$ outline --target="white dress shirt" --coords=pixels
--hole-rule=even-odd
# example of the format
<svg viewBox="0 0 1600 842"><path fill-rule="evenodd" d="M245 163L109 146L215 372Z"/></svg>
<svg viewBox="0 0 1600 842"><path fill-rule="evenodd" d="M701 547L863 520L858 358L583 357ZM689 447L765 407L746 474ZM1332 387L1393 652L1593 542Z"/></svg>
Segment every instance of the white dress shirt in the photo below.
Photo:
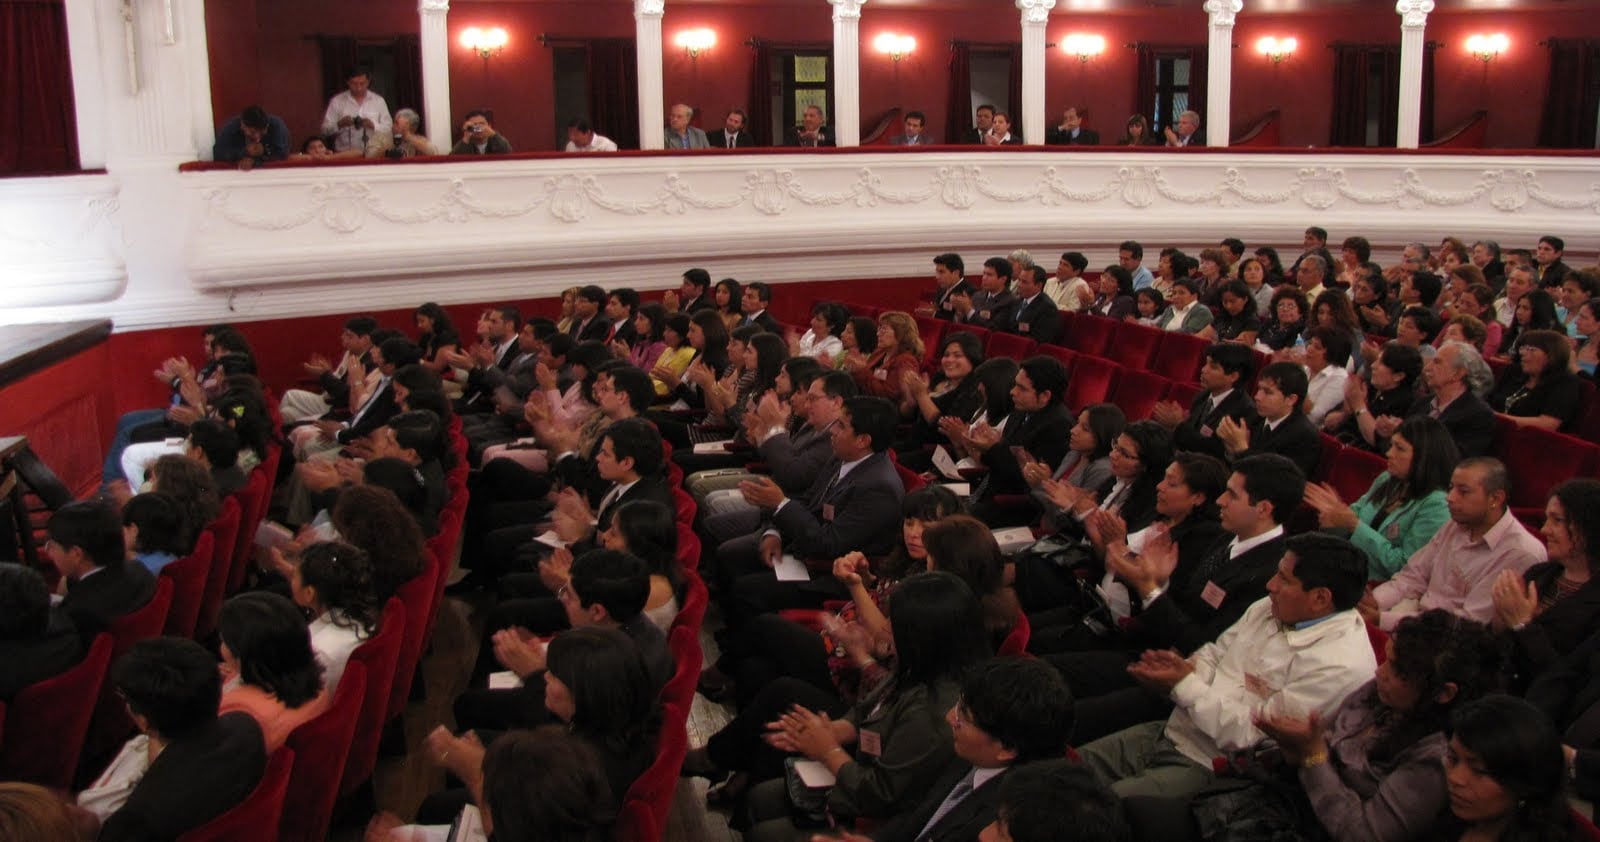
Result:
<svg viewBox="0 0 1600 842"><path fill-rule="evenodd" d="M335 95L330 99L322 123L322 135L334 137L334 151L363 150L374 136L392 134L392 119L386 101L378 94L369 90L359 102L347 90ZM349 127L339 128L337 123L345 117L350 117L355 120ZM360 121L364 118L372 121L374 128L369 130Z"/></svg>

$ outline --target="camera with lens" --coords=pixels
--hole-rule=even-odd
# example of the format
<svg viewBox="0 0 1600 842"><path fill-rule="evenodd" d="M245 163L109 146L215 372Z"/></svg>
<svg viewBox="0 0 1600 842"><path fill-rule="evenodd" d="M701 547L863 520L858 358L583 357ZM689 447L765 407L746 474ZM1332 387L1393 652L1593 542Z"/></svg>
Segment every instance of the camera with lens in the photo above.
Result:
<svg viewBox="0 0 1600 842"><path fill-rule="evenodd" d="M405 157L405 153L402 144L404 140L404 135L398 132L393 134L393 147L385 151L385 158L396 159Z"/></svg>

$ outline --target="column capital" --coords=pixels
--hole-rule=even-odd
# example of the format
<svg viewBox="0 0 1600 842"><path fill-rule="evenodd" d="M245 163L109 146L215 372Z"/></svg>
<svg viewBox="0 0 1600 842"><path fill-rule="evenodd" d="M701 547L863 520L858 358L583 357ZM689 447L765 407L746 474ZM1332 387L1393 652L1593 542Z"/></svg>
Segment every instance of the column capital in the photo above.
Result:
<svg viewBox="0 0 1600 842"><path fill-rule="evenodd" d="M424 14L431 13L448 13L450 4L450 0L419 0L418 12Z"/></svg>
<svg viewBox="0 0 1600 842"><path fill-rule="evenodd" d="M860 19L861 11L867 0L827 0L833 7L833 19L837 21L851 19Z"/></svg>
<svg viewBox="0 0 1600 842"><path fill-rule="evenodd" d="M1024 25L1031 24L1044 24L1048 22L1049 14L1056 4L1056 0L1015 0L1016 7L1021 11L1021 20Z"/></svg>
<svg viewBox="0 0 1600 842"><path fill-rule="evenodd" d="M635 0L634 5L634 10L636 17L653 17L660 18L664 16L664 12L665 0Z"/></svg>
<svg viewBox="0 0 1600 842"><path fill-rule="evenodd" d="M1210 25L1229 27L1234 25L1236 16L1243 8L1243 0L1206 0L1203 7L1210 17Z"/></svg>
<svg viewBox="0 0 1600 842"><path fill-rule="evenodd" d="M1399 0L1396 4L1396 11L1402 18L1402 26L1405 28L1420 29L1424 27L1428 16L1435 8L1434 0Z"/></svg>

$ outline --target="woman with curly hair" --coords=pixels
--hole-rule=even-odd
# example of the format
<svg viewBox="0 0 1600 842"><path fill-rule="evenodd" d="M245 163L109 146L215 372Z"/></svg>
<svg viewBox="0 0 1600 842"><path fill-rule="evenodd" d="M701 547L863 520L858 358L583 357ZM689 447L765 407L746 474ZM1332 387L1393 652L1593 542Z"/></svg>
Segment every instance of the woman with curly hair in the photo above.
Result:
<svg viewBox="0 0 1600 842"><path fill-rule="evenodd" d="M331 514L332 523L340 539L366 552L373 567L373 589L379 606L387 602L401 585L423 572L425 565L425 540L416 519L389 489L360 484L342 492Z"/></svg>
<svg viewBox="0 0 1600 842"><path fill-rule="evenodd" d="M303 550L289 577L292 599L313 618L310 623L312 646L323 669L324 682L330 694L335 692L353 650L375 633L382 611L374 590L372 562L364 551L343 542L319 542Z"/></svg>
<svg viewBox="0 0 1600 842"><path fill-rule="evenodd" d="M158 458L152 467L151 490L170 496L182 510L185 529L182 545L191 549L201 533L221 512L221 499L210 471L198 462L181 455L169 454Z"/></svg>

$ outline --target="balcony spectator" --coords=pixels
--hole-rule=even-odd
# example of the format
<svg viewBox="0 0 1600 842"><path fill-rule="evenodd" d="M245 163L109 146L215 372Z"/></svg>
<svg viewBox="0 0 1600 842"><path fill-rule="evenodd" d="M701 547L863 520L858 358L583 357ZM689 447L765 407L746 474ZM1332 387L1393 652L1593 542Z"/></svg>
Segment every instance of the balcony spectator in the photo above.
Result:
<svg viewBox="0 0 1600 842"><path fill-rule="evenodd" d="M1197 112L1186 110L1179 115L1176 129L1169 127L1165 130L1166 146L1175 148L1188 147L1202 147L1206 145L1205 136L1200 129L1200 118Z"/></svg>
<svg viewBox="0 0 1600 842"><path fill-rule="evenodd" d="M708 135L708 143L713 148L723 148L730 149L754 146L754 141L747 129L748 116L743 109L733 108L726 114L724 128Z"/></svg>
<svg viewBox="0 0 1600 842"><path fill-rule="evenodd" d="M576 118L568 122L567 127L568 142L564 151L571 153L598 153L618 151L618 146L614 141L596 132L586 118Z"/></svg>
<svg viewBox="0 0 1600 842"><path fill-rule="evenodd" d="M366 146L365 155L369 158L401 158L438 155L438 151L427 137L421 133L421 118L414 109L403 108L395 113L391 132L373 135Z"/></svg>
<svg viewBox="0 0 1600 842"><path fill-rule="evenodd" d="M482 110L475 110L468 112L462 126L462 139L452 148L451 155L487 155L510 154L513 148L504 136L497 133L493 127L490 113Z"/></svg>
<svg viewBox="0 0 1600 842"><path fill-rule="evenodd" d="M290 155L291 143L288 128L281 118L268 114L259 106L251 105L225 123L218 131L213 150L213 160L222 163L236 163L241 170L249 170L258 164L286 159Z"/></svg>
<svg viewBox="0 0 1600 842"><path fill-rule="evenodd" d="M334 152L358 151L365 150L373 137L391 133L392 124L389 107L382 96L370 90L371 79L370 72L364 67L357 67L350 72L345 81L347 88L330 99L321 126L321 135L332 138Z"/></svg>
<svg viewBox="0 0 1600 842"><path fill-rule="evenodd" d="M926 118L924 112L912 110L906 114L903 121L903 133L890 138L890 146L910 146L929 145L936 142L925 134Z"/></svg>
<svg viewBox="0 0 1600 842"><path fill-rule="evenodd" d="M694 109L686 104L679 103L672 106L668 115L668 129L665 139L665 148L685 150L690 149L704 149L710 146L709 138L703 130L690 124L694 114Z"/></svg>
<svg viewBox="0 0 1600 842"><path fill-rule="evenodd" d="M1022 145L1024 140L1019 136L1014 136L1011 132L1011 122L1008 114L1001 112L995 112L991 129L984 137L984 143L991 146L1008 145Z"/></svg>
<svg viewBox="0 0 1600 842"><path fill-rule="evenodd" d="M1121 146L1138 146L1155 145L1158 141L1151 131L1148 119L1142 115L1136 114L1130 116L1126 122L1124 135L1119 138L1116 145Z"/></svg>
<svg viewBox="0 0 1600 842"><path fill-rule="evenodd" d="M825 120L821 107L809 104L803 111L801 125L788 131L784 146L796 147L832 147L836 145L831 128L825 125Z"/></svg>
<svg viewBox="0 0 1600 842"><path fill-rule="evenodd" d="M1098 132L1083 127L1084 120L1088 115L1088 109L1069 105L1064 111L1061 124L1051 129L1047 135L1046 144L1051 145L1099 145L1100 141Z"/></svg>
<svg viewBox="0 0 1600 842"><path fill-rule="evenodd" d="M991 105L985 104L977 107L975 114L975 126L968 134L963 142L970 144L981 145L985 143L985 139L992 130L996 109Z"/></svg>

